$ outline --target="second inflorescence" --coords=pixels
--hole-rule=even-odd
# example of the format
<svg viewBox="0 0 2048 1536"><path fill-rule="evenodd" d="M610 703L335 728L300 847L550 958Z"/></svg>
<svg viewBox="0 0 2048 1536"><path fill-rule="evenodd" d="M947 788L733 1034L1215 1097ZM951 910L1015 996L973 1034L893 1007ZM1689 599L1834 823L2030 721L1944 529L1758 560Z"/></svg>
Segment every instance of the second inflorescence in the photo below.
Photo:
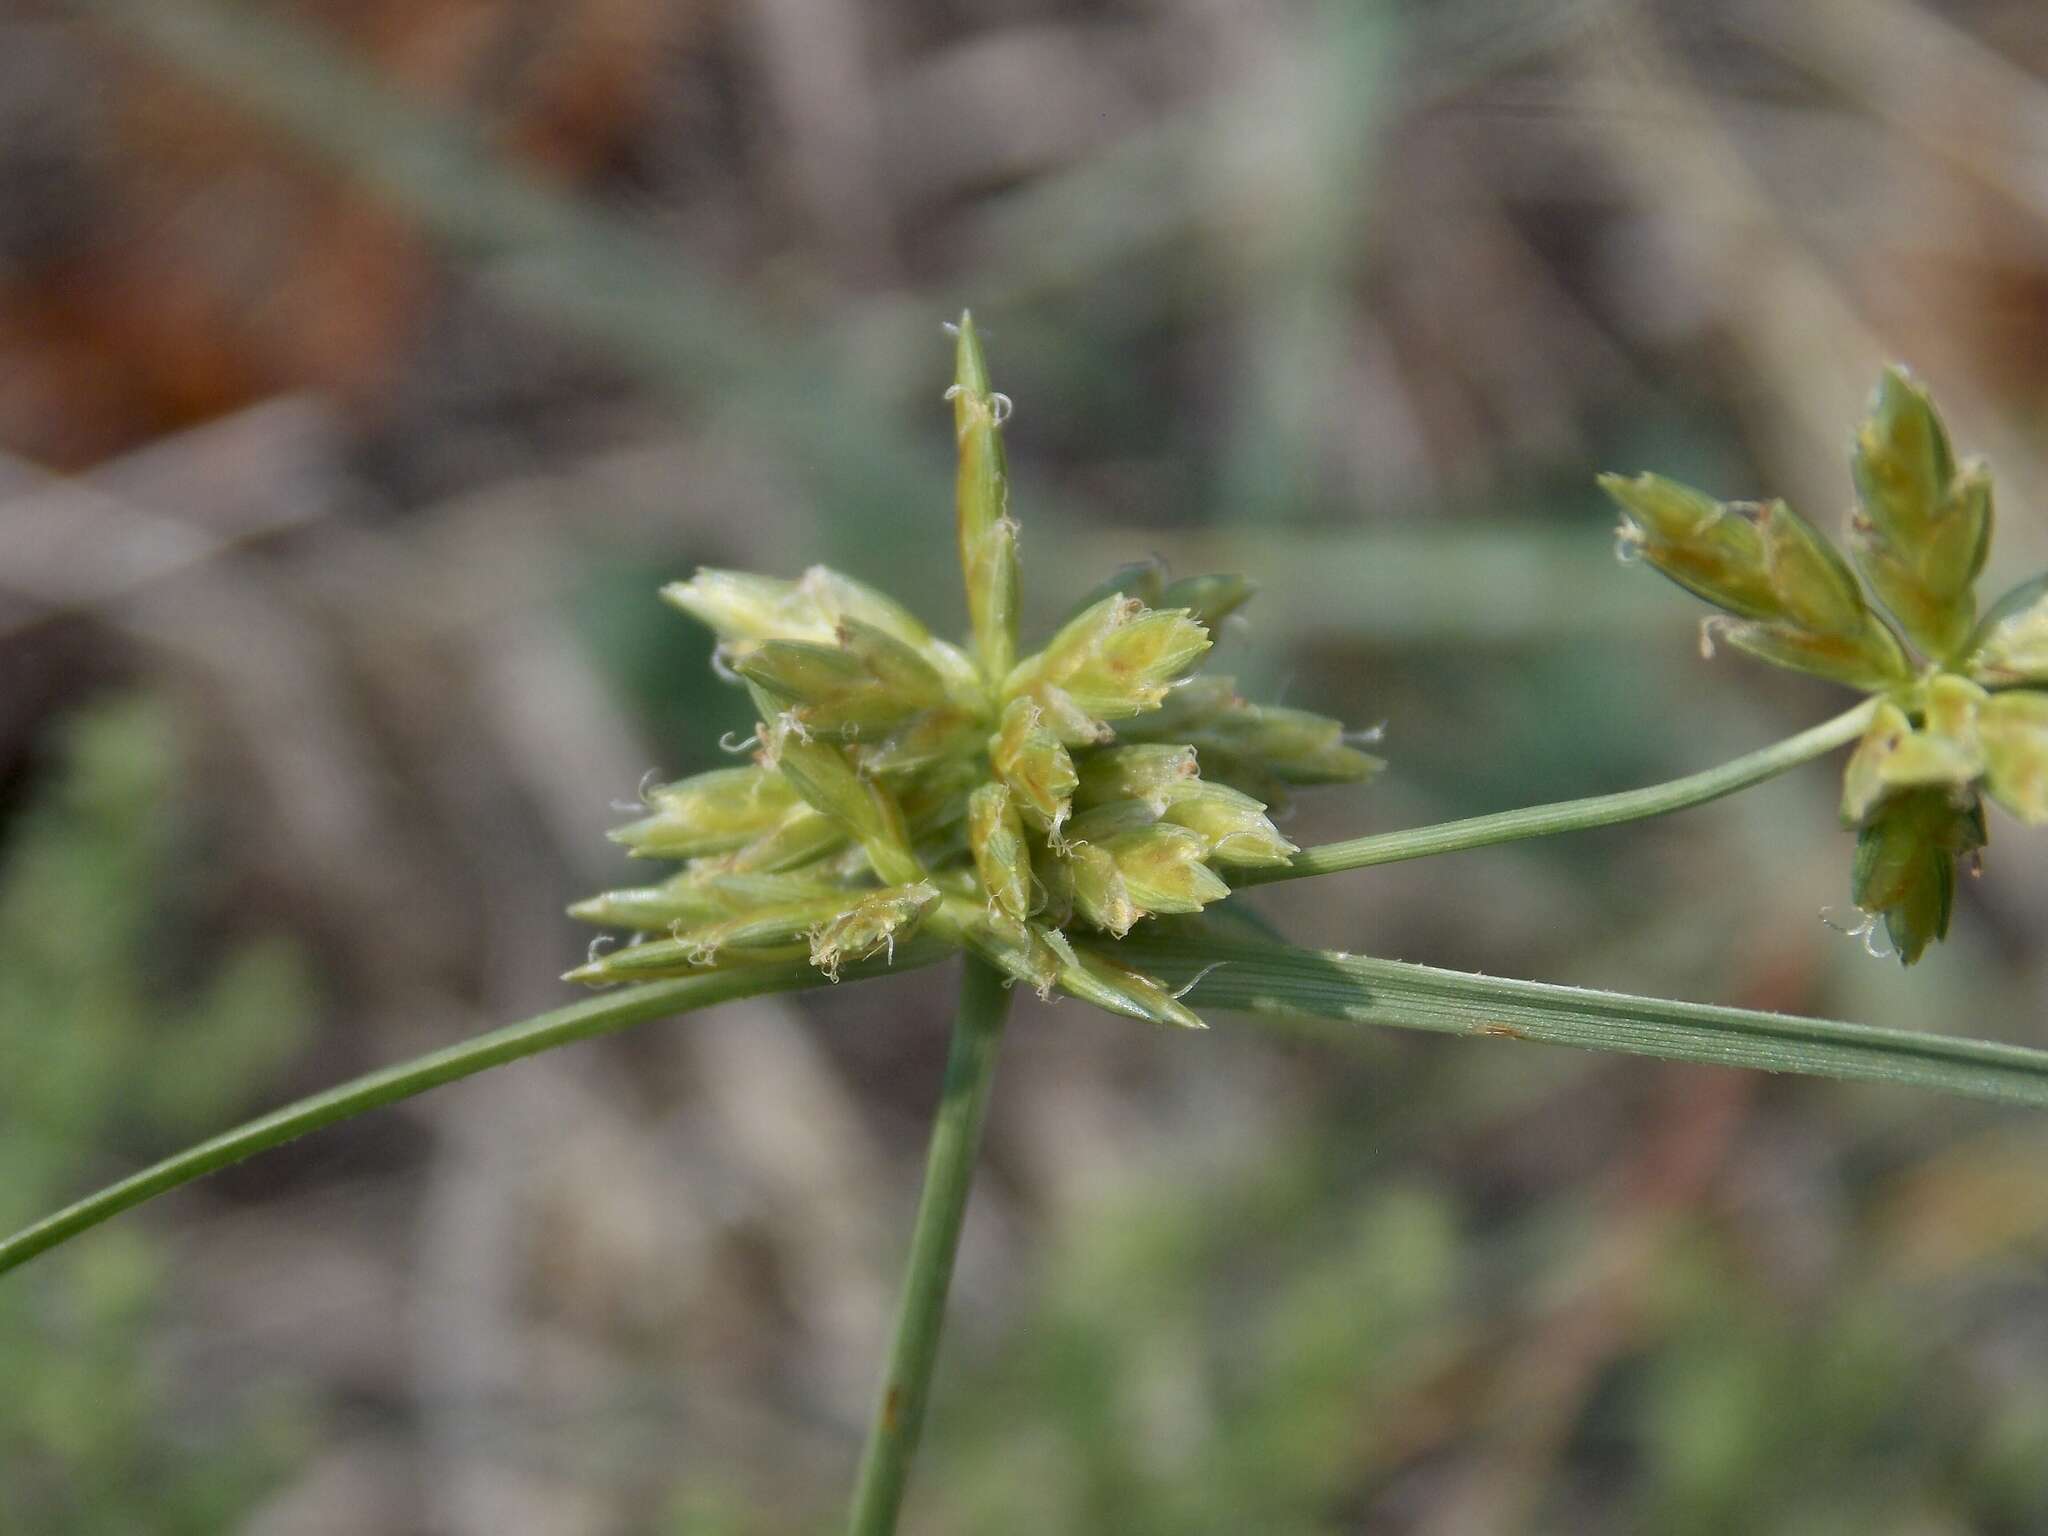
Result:
<svg viewBox="0 0 2048 1536"><path fill-rule="evenodd" d="M1850 461L1857 504L1847 523L1849 555L1782 501L1730 502L1656 475L1604 476L1601 483L1623 514L1618 547L1722 610L1704 633L1760 659L1873 694L1867 731L1846 769L1840 814L1859 836L1851 873L1851 897L1866 916L1851 932L1881 922L1900 960L1910 965L1949 930L1959 860L1976 858L1987 843L1985 796L2028 825L2048 825L2048 576L2025 582L1980 612L1977 587L1990 550L1993 525L1992 480L1983 463L1957 460L1944 423L1924 388L1901 368L1885 371L1852 440Z"/></svg>

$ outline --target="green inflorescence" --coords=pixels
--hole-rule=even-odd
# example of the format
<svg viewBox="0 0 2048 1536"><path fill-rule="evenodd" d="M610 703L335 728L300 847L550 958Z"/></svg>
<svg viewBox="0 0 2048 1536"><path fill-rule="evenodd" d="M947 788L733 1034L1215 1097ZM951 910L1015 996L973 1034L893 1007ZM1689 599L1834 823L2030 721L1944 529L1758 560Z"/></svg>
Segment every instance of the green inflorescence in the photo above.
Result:
<svg viewBox="0 0 2048 1536"><path fill-rule="evenodd" d="M1196 677L1215 625L1252 595L1235 576L1169 581L1156 566L1129 567L1091 595L1036 653L1017 659L1018 564L1001 429L1008 401L993 392L972 317L960 318L952 389L958 457L958 539L973 634L964 648L937 637L893 598L820 566L791 581L707 568L662 595L717 634L717 666L749 691L758 715L753 762L648 790L645 815L612 834L636 855L684 861L672 879L580 901L571 915L636 936L568 974L590 984L649 979L805 955L828 975L921 933L970 949L1043 995L1057 988L1119 1014L1199 1028L1168 986L1117 960L1115 941L1149 916L1194 914L1228 894L1229 869L1284 864L1295 851L1266 813L1292 786L1364 780L1380 767L1329 717L1246 702L1225 678Z"/></svg>
<svg viewBox="0 0 2048 1536"><path fill-rule="evenodd" d="M1732 616L1708 620L1709 634L1764 660L1876 694L1870 727L1847 766L1841 812L1858 834L1851 899L1885 929L1902 962L1910 964L1949 930L1959 860L1985 847L1984 793L2028 825L2048 821L2048 576L2023 584L1979 616L1975 586L1988 552L1993 524L1991 480L1983 464L1955 461L1946 429L1924 389L1902 369L1886 370L1853 441L1851 464L1858 503L1847 528L1852 561L1784 502L1728 503L1656 475L1602 477L1601 484L1623 512L1619 547Z"/></svg>

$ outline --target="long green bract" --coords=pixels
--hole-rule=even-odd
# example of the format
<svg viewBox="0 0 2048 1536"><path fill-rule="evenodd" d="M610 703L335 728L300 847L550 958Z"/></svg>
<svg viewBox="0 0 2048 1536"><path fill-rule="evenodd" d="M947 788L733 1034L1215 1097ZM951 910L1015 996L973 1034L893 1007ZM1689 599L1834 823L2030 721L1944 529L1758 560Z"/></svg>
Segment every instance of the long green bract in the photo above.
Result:
<svg viewBox="0 0 2048 1536"><path fill-rule="evenodd" d="M87 1197L0 1241L1 1274L146 1200L317 1129L538 1052L726 1001L823 985L828 979L807 962L795 960L729 969L623 989L570 1005L364 1076L296 1102L180 1152ZM916 968L945 957L947 946L919 943L899 947L891 967L875 961L848 969L848 979Z"/></svg>
<svg viewBox="0 0 2048 1536"><path fill-rule="evenodd" d="M1133 937L1119 946L1119 956L1154 974L1181 981L1200 977L1187 998L1192 1006L1340 1020L1504 1041L1521 1040L1824 1078L1888 1083L2001 1102L2048 1108L2048 1050L1774 1013L1481 976L1420 965L1282 945Z"/></svg>

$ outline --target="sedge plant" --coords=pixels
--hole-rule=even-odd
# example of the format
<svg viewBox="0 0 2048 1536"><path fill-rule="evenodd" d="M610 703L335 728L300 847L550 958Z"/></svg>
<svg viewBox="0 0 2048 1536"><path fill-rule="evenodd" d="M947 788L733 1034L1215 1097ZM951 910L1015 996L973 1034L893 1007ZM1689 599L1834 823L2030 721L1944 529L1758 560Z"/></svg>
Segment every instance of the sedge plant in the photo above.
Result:
<svg viewBox="0 0 2048 1536"><path fill-rule="evenodd" d="M1297 849L1270 819L1276 802L1309 785L1359 785L1381 766L1336 719L1245 700L1228 679L1202 672L1214 627L1252 595L1236 576L1169 580L1157 566L1131 566L1083 597L1036 651L1020 651L1018 541L1003 450L1008 400L995 392L971 316L954 328L957 535L971 630L956 646L888 595L819 566L790 579L703 569L662 596L716 634L715 667L754 704L750 761L646 791L643 812L614 834L633 854L676 864L668 877L577 902L574 917L627 935L568 974L598 995L314 1095L171 1156L0 1241L2 1273L145 1200L306 1132L540 1051L736 998L869 980L961 957L959 1000L897 1316L852 1499L855 1536L895 1530L928 1401L945 1305L1010 1001L1019 984L1145 1023L1201 1029L1199 1009L1308 1016L1902 1085L2048 1107L2048 1052L1999 1043L1485 977L1250 938L1213 911L1237 889L1659 816L1731 794L1851 745L1841 811L1856 835L1851 898L1909 964L1948 931L1958 863L1985 845L1984 795L2033 825L2048 819L2048 577L1979 611L1974 589L1992 529L1989 476L1957 461L1927 395L1903 372L1887 372L1855 441L1850 558L1782 503L1729 503L1652 475L1601 482L1622 510L1621 549L1723 610L1709 632L1753 656L1820 675L1866 695L1845 713L1719 767L1647 788Z"/></svg>

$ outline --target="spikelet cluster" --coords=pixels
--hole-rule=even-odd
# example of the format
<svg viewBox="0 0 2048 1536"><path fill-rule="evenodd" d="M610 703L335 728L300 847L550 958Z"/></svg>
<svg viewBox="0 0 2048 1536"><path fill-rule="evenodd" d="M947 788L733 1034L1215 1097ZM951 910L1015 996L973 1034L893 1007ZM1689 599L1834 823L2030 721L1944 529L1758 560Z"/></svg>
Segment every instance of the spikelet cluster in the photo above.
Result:
<svg viewBox="0 0 2048 1536"><path fill-rule="evenodd" d="M1017 526L1010 516L1002 431L1008 401L993 392L971 317L961 316L951 400L958 453L958 540L972 632L964 646L937 637L908 609L872 588L819 566L791 581L711 569L664 589L663 598L715 632L720 673L749 690L758 717L751 762L647 790L645 814L612 834L636 855L682 862L670 879L578 902L571 915L635 936L569 975L591 984L648 979L803 956L829 976L918 936L970 949L1043 995L1057 989L1120 1014L1196 1027L1201 1023L1162 983L1118 961L1115 941L1147 917L1195 914L1228 894L1231 869L1282 864L1296 851L1268 819L1268 806L1294 786L1365 780L1379 767L1331 718L1246 702L1227 679L1196 676L1216 625L1251 596L1233 576L1171 581L1156 567L1130 567L1083 600L1038 652L1017 658Z"/></svg>
<svg viewBox="0 0 2048 1536"><path fill-rule="evenodd" d="M1993 523L1992 484L1982 463L1956 461L1944 423L1923 388L1900 368L1885 372L1853 441L1850 464L1858 502L1847 527L1851 560L1783 502L1728 503L1659 476L1603 476L1601 484L1623 512L1618 547L1723 610L1706 632L1764 660L1877 694L1872 723L1846 769L1841 815L1859 833L1851 882L1852 900L1885 928L1900 959L1910 964L1949 930L1959 860L1976 856L1987 842L1984 794L2029 825L2048 824L2048 576L2023 584L1979 616L1975 586L1988 556Z"/></svg>

